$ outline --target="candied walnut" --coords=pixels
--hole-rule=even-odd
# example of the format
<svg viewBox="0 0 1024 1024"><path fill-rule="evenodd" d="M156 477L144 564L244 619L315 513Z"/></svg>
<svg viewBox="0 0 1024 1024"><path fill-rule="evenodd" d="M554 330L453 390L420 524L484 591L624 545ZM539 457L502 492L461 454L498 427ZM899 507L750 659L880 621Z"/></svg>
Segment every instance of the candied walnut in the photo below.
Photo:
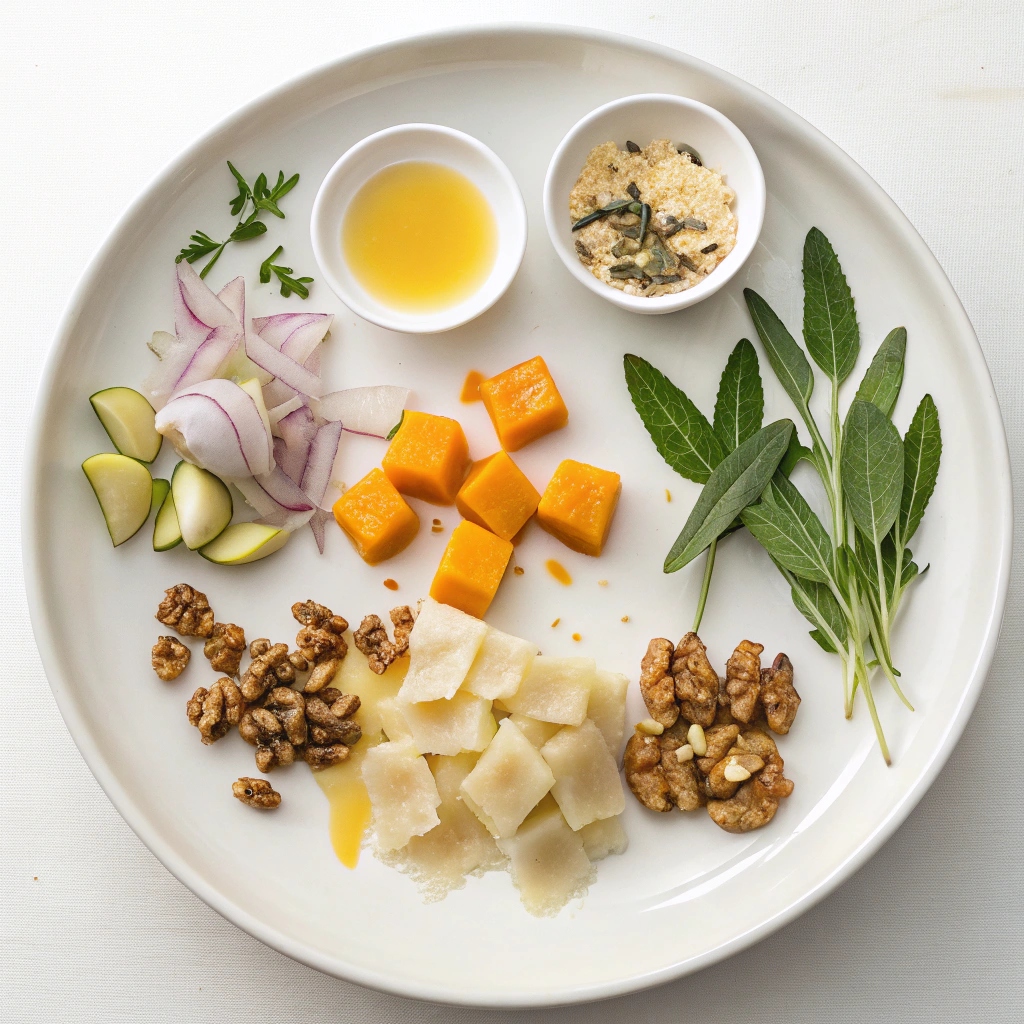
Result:
<svg viewBox="0 0 1024 1024"><path fill-rule="evenodd" d="M263 809L275 809L281 804L281 796L267 780L247 777L242 777L232 784L232 792L235 797L248 806Z"/></svg>
<svg viewBox="0 0 1024 1024"><path fill-rule="evenodd" d="M774 733L784 735L788 733L795 719L801 699L793 684L793 665L785 653L779 653L771 667L761 671L761 700L769 726Z"/></svg>
<svg viewBox="0 0 1024 1024"><path fill-rule="evenodd" d="M739 726L734 725L717 725L705 730L705 738L707 746L705 755L697 759L697 767L703 775L708 775L716 764L727 754L739 735Z"/></svg>
<svg viewBox="0 0 1024 1024"><path fill-rule="evenodd" d="M166 590L164 599L159 605L156 617L161 623L174 629L182 636L210 637L214 627L214 614L207 599L206 595L186 584L178 584Z"/></svg>
<svg viewBox="0 0 1024 1024"><path fill-rule="evenodd" d="M280 723L289 742L296 746L301 746L306 743L308 735L306 716L306 702L303 694L288 687L276 687L268 693L263 708L270 711Z"/></svg>
<svg viewBox="0 0 1024 1024"><path fill-rule="evenodd" d="M302 627L296 637L296 644L302 657L312 664L312 670L304 686L305 693L315 693L328 685L336 674L349 649L343 635L348 628L348 622L341 616L335 615L330 609L311 600L295 603L292 607L292 614Z"/></svg>
<svg viewBox="0 0 1024 1024"><path fill-rule="evenodd" d="M191 653L189 649L174 637L166 636L160 636L152 649L151 656L151 663L154 670L160 679L166 681L171 681L177 678L184 670L190 659Z"/></svg>
<svg viewBox="0 0 1024 1024"><path fill-rule="evenodd" d="M350 752L348 746L341 744L335 744L326 746L308 746L304 753L304 759L312 771L321 771L340 763L348 758Z"/></svg>
<svg viewBox="0 0 1024 1024"><path fill-rule="evenodd" d="M634 795L643 805L652 810L662 812L671 811L673 804L669 797L669 787L661 767L661 750L658 738L637 729L627 743L623 759L626 781Z"/></svg>
<svg viewBox="0 0 1024 1024"><path fill-rule="evenodd" d="M265 774L278 766L292 764L296 758L296 749L285 733L283 724L270 709L256 707L245 712L239 725L239 733L245 741L256 747L255 758L257 768Z"/></svg>
<svg viewBox="0 0 1024 1024"><path fill-rule="evenodd" d="M640 690L651 717L665 728L669 728L675 724L679 716L679 709L676 703L675 681L670 670L674 648L670 640L655 637L650 642L641 663Z"/></svg>
<svg viewBox="0 0 1024 1024"><path fill-rule="evenodd" d="M772 737L762 730L756 729L742 733L738 738L733 750L757 754L766 764L759 776L761 784L770 795L779 798L786 798L793 792L794 782L784 777L784 762Z"/></svg>
<svg viewBox="0 0 1024 1024"><path fill-rule="evenodd" d="M761 782L761 776L757 775L742 784L734 795L726 800L709 800L707 806L709 815L714 822L725 831L738 834L745 833L767 825L773 818L779 806L779 798L771 795Z"/></svg>
<svg viewBox="0 0 1024 1024"><path fill-rule="evenodd" d="M744 639L736 648L727 663L726 672L725 692L729 699L732 715L738 721L745 724L750 722L758 710L758 699L760 694L761 678L760 655L764 649L762 645Z"/></svg>
<svg viewBox="0 0 1024 1024"><path fill-rule="evenodd" d="M258 701L268 689L281 683L288 684L295 680L295 670L288 657L288 646L282 643L272 644L264 637L250 643L250 653L252 660L242 677L239 688L247 701Z"/></svg>
<svg viewBox="0 0 1024 1024"><path fill-rule="evenodd" d="M705 646L695 632L689 632L684 636L675 650L670 670L675 678L675 691L681 715L690 722L706 728L712 725L717 710L720 685L719 677L708 661Z"/></svg>
<svg viewBox="0 0 1024 1024"><path fill-rule="evenodd" d="M305 707L305 715L308 723L311 745L324 746L339 742L350 746L361 738L361 727L350 718L336 715L328 705L315 694L306 698ZM344 702L344 698L339 698L338 703Z"/></svg>
<svg viewBox="0 0 1024 1024"><path fill-rule="evenodd" d="M733 753L719 761L707 776L706 791L709 798L726 799L732 797L740 785L764 767L765 763L758 755L751 753Z"/></svg>
<svg viewBox="0 0 1024 1024"><path fill-rule="evenodd" d="M245 702L237 685L230 679L222 678L215 681L209 689L202 687L197 688L192 697L187 703L187 715L189 722L199 730L202 742L208 746L225 735L233 725L240 725L245 713Z"/></svg>
<svg viewBox="0 0 1024 1024"><path fill-rule="evenodd" d="M691 755L687 760L680 761L676 752L687 745L686 724L681 721L657 738L661 751L661 768L668 786L670 799L682 811L693 811L704 805L705 797L703 780Z"/></svg>
<svg viewBox="0 0 1024 1024"><path fill-rule="evenodd" d="M214 623L212 634L204 646L204 654L214 670L229 676L238 676L241 658L246 646L244 630L234 623Z"/></svg>
<svg viewBox="0 0 1024 1024"><path fill-rule="evenodd" d="M367 657L370 669L380 676L396 660L408 652L408 638L414 623L414 618L408 606L400 606L391 610L390 615L394 628L395 640L391 641L381 619L375 614L366 615L353 635L355 647Z"/></svg>

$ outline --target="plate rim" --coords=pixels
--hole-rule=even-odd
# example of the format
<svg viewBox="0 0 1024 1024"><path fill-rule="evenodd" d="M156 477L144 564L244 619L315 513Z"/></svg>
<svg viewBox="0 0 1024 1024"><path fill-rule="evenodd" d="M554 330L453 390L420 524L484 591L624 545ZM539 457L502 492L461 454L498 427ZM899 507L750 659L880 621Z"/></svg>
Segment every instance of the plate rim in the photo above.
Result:
<svg viewBox="0 0 1024 1024"><path fill-rule="evenodd" d="M1007 597L1013 542L1013 513L1011 463L1006 432L987 361L965 309L940 264L910 220L865 169L816 127L772 96L735 75L672 47L616 32L564 24L523 22L465 26L404 36L321 63L264 92L216 122L170 159L148 182L114 222L81 273L57 325L38 382L24 451L21 503L22 561L31 625L47 681L71 737L104 793L140 840L178 880L224 918L273 949L326 974L384 992L439 1003L496 1009L559 1006L622 996L686 976L744 950L810 909L865 864L897 829L927 792L958 742L976 704L995 654ZM267 925L215 889L154 832L107 763L78 712L58 665L56 634L46 613L37 514L43 462L38 458L45 424L43 410L79 312L122 232L154 196L168 187L217 135L238 127L264 106L330 72L395 50L445 46L478 38L517 36L624 48L684 66L716 80L766 108L785 125L842 164L916 256L927 276L948 298L946 314L956 332L975 342L965 354L990 392L984 408L988 431L1002 442L993 457L1004 469L995 482L992 506L1001 509L999 551L993 604L988 608L986 634L953 719L920 772L886 816L819 884L758 924L693 958L620 980L541 991L526 989L513 995L491 993L482 988L457 990L360 967L323 953Z"/></svg>

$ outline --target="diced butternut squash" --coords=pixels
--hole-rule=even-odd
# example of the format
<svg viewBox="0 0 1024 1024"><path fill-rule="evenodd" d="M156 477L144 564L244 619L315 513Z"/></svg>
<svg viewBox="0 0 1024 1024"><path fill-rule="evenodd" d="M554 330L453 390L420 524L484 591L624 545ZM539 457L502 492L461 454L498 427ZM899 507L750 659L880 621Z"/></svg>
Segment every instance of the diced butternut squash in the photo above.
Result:
<svg viewBox="0 0 1024 1024"><path fill-rule="evenodd" d="M512 543L464 519L453 531L431 585L430 596L438 601L480 618L485 614L499 586L513 550Z"/></svg>
<svg viewBox="0 0 1024 1024"><path fill-rule="evenodd" d="M480 393L501 444L506 451L515 451L545 434L564 427L568 420L568 411L543 358L537 356L480 383Z"/></svg>
<svg viewBox="0 0 1024 1024"><path fill-rule="evenodd" d="M419 527L419 518L381 470L375 468L340 497L333 507L334 518L352 541L361 557L369 564L374 565L399 553L411 542Z"/></svg>
<svg viewBox="0 0 1024 1024"><path fill-rule="evenodd" d="M392 440L382 462L383 471L396 488L404 494L438 505L450 505L454 502L470 461L467 441L461 425L454 419L421 412L407 410L398 431Z"/></svg>
<svg viewBox="0 0 1024 1024"><path fill-rule="evenodd" d="M608 534L621 491L621 481L618 473L570 460L562 460L548 484L538 506L537 519L541 526L573 550L592 556L600 555Z"/></svg>
<svg viewBox="0 0 1024 1024"><path fill-rule="evenodd" d="M506 452L502 450L474 464L456 497L456 506L464 518L490 530L499 537L511 541L537 509L541 495Z"/></svg>

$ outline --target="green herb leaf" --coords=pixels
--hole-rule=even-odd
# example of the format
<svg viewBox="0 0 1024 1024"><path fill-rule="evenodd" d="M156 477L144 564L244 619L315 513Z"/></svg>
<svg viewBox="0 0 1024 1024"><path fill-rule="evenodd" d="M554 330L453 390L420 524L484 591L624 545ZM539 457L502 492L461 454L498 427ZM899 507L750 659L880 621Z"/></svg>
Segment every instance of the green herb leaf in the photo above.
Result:
<svg viewBox="0 0 1024 1024"><path fill-rule="evenodd" d="M283 246L278 246L274 251L260 266L259 277L260 282L265 284L270 282L272 275L272 269L273 262L283 251Z"/></svg>
<svg viewBox="0 0 1024 1024"><path fill-rule="evenodd" d="M784 325L765 300L750 288L743 290L750 314L774 372L806 423L812 422L808 403L814 387L813 372L805 355Z"/></svg>
<svg viewBox="0 0 1024 1024"><path fill-rule="evenodd" d="M903 443L898 432L886 415L875 404L856 398L847 414L841 458L841 469L846 502L857 527L874 546L879 545L894 523L900 511L903 486L904 460Z"/></svg>
<svg viewBox="0 0 1024 1024"><path fill-rule="evenodd" d="M874 356L855 397L873 403L887 416L891 416L902 386L904 374L907 333L905 328L899 327L891 331L885 338Z"/></svg>
<svg viewBox="0 0 1024 1024"><path fill-rule="evenodd" d="M761 502L746 508L740 516L743 523L774 560L800 578L825 583L833 579L833 546L828 533L799 490L782 473L776 473L764 492Z"/></svg>
<svg viewBox="0 0 1024 1024"><path fill-rule="evenodd" d="M845 646L848 640L847 621L835 596L827 585L804 579L799 579L793 576L786 576L791 584L791 595L795 606L815 628L810 633L811 637L824 649L830 653L839 653L829 634L834 635L841 645Z"/></svg>
<svg viewBox="0 0 1024 1024"><path fill-rule="evenodd" d="M760 496L767 486L785 453L794 429L791 421L783 419L768 425L729 454L713 471L694 506L684 527L665 560L664 569L666 573L678 571L710 545L711 541L723 533L740 513Z"/></svg>
<svg viewBox="0 0 1024 1024"><path fill-rule="evenodd" d="M721 378L714 413L713 428L726 453L731 452L760 429L763 421L764 399L757 354L749 339L741 339L731 353Z"/></svg>
<svg viewBox="0 0 1024 1024"><path fill-rule="evenodd" d="M263 223L259 221L251 221L234 229L229 237L229 241L240 241L249 240L259 236L267 231L267 226Z"/></svg>
<svg viewBox="0 0 1024 1024"><path fill-rule="evenodd" d="M642 357L626 353L624 357L625 378L634 406L660 454L673 469L684 477L698 483L707 483L712 472L726 455L711 425L692 401L663 374Z"/></svg>
<svg viewBox="0 0 1024 1024"><path fill-rule="evenodd" d="M908 543L917 530L935 486L941 458L942 442L937 408L930 394L926 394L919 404L906 435L904 449L903 479L898 528L899 536L904 544Z"/></svg>
<svg viewBox="0 0 1024 1024"><path fill-rule="evenodd" d="M814 464L813 451L801 443L795 430L778 471L788 478L796 467L801 460Z"/></svg>
<svg viewBox="0 0 1024 1024"><path fill-rule="evenodd" d="M273 262L283 251L283 246L278 246L271 255L264 260L260 267L259 278L262 283L270 283L272 273L276 276L281 286L281 295L287 298L294 292L304 299L308 298L309 291L306 286L315 280L311 277L294 278L292 267L277 265Z"/></svg>
<svg viewBox="0 0 1024 1024"><path fill-rule="evenodd" d="M804 338L807 349L815 363L838 385L848 377L856 362L860 347L859 332L853 298L835 252L825 235L817 227L812 227L806 236L803 255L804 303Z"/></svg>

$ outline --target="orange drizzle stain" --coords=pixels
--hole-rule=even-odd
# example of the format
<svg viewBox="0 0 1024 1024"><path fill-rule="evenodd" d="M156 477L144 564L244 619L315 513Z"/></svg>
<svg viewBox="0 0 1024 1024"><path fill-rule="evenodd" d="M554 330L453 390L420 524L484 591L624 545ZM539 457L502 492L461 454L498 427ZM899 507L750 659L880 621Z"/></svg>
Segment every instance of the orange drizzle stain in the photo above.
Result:
<svg viewBox="0 0 1024 1024"><path fill-rule="evenodd" d="M562 564L556 560L552 559L548 559L544 564L549 573L560 583L568 587L572 582L572 577Z"/></svg>
<svg viewBox="0 0 1024 1024"><path fill-rule="evenodd" d="M440 519L434 518L432 521L431 529L432 533L438 533L443 532L444 527L442 522Z"/></svg>
<svg viewBox="0 0 1024 1024"><path fill-rule="evenodd" d="M463 384L460 396L460 401L467 404L482 400L479 389L482 382L486 379L483 374L475 370L470 370L467 374Z"/></svg>
<svg viewBox="0 0 1024 1024"><path fill-rule="evenodd" d="M521 576L524 575L525 571L523 567L516 565L513 570L515 575Z"/></svg>
<svg viewBox="0 0 1024 1024"><path fill-rule="evenodd" d="M672 496L670 491L669 491L666 487L665 492L666 501L670 503L672 500Z"/></svg>
<svg viewBox="0 0 1024 1024"><path fill-rule="evenodd" d="M598 581L598 585L604 587L608 586L608 580L603 580L603 579Z"/></svg>
<svg viewBox="0 0 1024 1024"><path fill-rule="evenodd" d="M383 581L383 585L388 589L392 591L396 591L399 589L399 585L393 578L388 578Z"/></svg>
<svg viewBox="0 0 1024 1024"><path fill-rule="evenodd" d="M554 620L551 624L551 628L554 628L558 626L560 622L560 617Z"/></svg>
<svg viewBox="0 0 1024 1024"><path fill-rule="evenodd" d="M572 640L578 642L582 640L581 634L577 633L573 633L572 636Z"/></svg>
<svg viewBox="0 0 1024 1024"><path fill-rule="evenodd" d="M622 617L620 621L624 623L628 623L629 621L629 616L627 615L622 616Z"/></svg>

